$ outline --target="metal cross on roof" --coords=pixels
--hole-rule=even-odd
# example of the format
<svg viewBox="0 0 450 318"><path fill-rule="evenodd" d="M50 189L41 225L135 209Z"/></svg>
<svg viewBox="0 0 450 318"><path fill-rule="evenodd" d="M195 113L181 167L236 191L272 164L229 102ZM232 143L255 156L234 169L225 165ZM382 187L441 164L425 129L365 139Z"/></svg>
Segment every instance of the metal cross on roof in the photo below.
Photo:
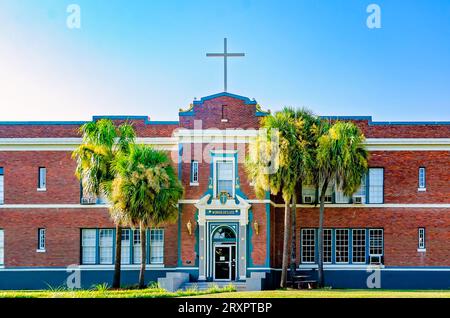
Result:
<svg viewBox="0 0 450 318"><path fill-rule="evenodd" d="M245 53L228 53L227 48L227 38L224 38L224 52L222 53L207 53L206 56L209 57L223 57L224 59L224 92L227 92L227 61L228 57L244 57L245 55Z"/></svg>

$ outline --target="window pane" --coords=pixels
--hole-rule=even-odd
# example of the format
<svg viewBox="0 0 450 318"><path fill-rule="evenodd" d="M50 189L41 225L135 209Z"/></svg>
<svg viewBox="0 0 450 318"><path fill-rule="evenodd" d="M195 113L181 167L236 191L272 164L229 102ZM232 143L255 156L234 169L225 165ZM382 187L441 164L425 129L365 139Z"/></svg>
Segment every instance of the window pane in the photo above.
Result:
<svg viewBox="0 0 450 318"><path fill-rule="evenodd" d="M130 229L124 229L122 230L121 241L121 263L124 264L130 264L130 242L131 244L130 237Z"/></svg>
<svg viewBox="0 0 450 318"><path fill-rule="evenodd" d="M0 265L4 265L4 230L0 230Z"/></svg>
<svg viewBox="0 0 450 318"><path fill-rule="evenodd" d="M365 263L366 261L366 230L364 229L353 229L352 232L352 262L355 263Z"/></svg>
<svg viewBox="0 0 450 318"><path fill-rule="evenodd" d="M150 232L150 263L155 264L155 263L162 264L164 261L164 230L162 229L151 229Z"/></svg>
<svg viewBox="0 0 450 318"><path fill-rule="evenodd" d="M383 194L384 178L383 174L384 170L381 168L370 168L369 171L369 203L383 203Z"/></svg>
<svg viewBox="0 0 450 318"><path fill-rule="evenodd" d="M419 240L418 244L419 248L424 249L425 247L425 229L423 228L419 228Z"/></svg>
<svg viewBox="0 0 450 318"><path fill-rule="evenodd" d="M231 197L233 194L233 162L227 161L225 162L218 162L217 165L217 195L218 195L222 192L227 192Z"/></svg>
<svg viewBox="0 0 450 318"><path fill-rule="evenodd" d="M99 244L100 264L112 264L113 262L113 230L111 229L101 229L99 233Z"/></svg>
<svg viewBox="0 0 450 318"><path fill-rule="evenodd" d="M302 229L301 232L301 257L302 263L314 263L315 261L315 229Z"/></svg>
<svg viewBox="0 0 450 318"><path fill-rule="evenodd" d="M198 162L196 161L192 161L191 176L191 182L195 182L194 183L198 182Z"/></svg>
<svg viewBox="0 0 450 318"><path fill-rule="evenodd" d="M369 251L370 255L383 255L383 230L381 229L370 229L369 232L369 241L370 246L369 247Z"/></svg>
<svg viewBox="0 0 450 318"><path fill-rule="evenodd" d="M38 187L41 188L45 188L46 186L46 168L42 167L40 167L39 170L39 178Z"/></svg>
<svg viewBox="0 0 450 318"><path fill-rule="evenodd" d="M4 176L2 175L0 175L0 204L4 204Z"/></svg>
<svg viewBox="0 0 450 318"><path fill-rule="evenodd" d="M96 230L94 229L83 229L82 232L82 263L85 264L95 264L96 262Z"/></svg>
<svg viewBox="0 0 450 318"><path fill-rule="evenodd" d="M139 229L135 229L137 230L133 230L133 263L136 264L141 264L141 248L140 250L141 244L141 240L140 233Z"/></svg>
<svg viewBox="0 0 450 318"><path fill-rule="evenodd" d="M46 237L45 229L39 229L38 232L38 249L43 250L45 250L45 241Z"/></svg>
<svg viewBox="0 0 450 318"><path fill-rule="evenodd" d="M330 229L324 229L323 232L323 252L324 258L323 262L326 263L331 263L332 261L332 230Z"/></svg>
<svg viewBox="0 0 450 318"><path fill-rule="evenodd" d="M425 182L425 168L419 168L419 188L424 188L426 187Z"/></svg>
<svg viewBox="0 0 450 318"><path fill-rule="evenodd" d="M349 242L348 237L349 239L348 229L336 229L335 231L336 257L336 263L348 263L349 259Z"/></svg>

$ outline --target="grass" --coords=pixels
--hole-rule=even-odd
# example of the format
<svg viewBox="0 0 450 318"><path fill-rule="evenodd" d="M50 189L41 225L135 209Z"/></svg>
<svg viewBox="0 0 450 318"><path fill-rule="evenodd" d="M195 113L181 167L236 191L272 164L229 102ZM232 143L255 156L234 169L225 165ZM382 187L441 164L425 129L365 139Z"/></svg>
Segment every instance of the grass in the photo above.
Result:
<svg viewBox="0 0 450 318"><path fill-rule="evenodd" d="M296 290L289 289L285 290L262 291L256 292L243 292L223 293L212 295L200 295L194 297L223 298L450 298L450 290L384 290L380 289L362 290L336 290L328 289L306 290Z"/></svg>
<svg viewBox="0 0 450 318"><path fill-rule="evenodd" d="M183 291L172 292L168 292L154 284L145 289L130 289L132 288L117 290L109 289L109 286L103 284L94 286L92 289L86 290L68 290L62 287L51 287L47 290L27 291L0 291L0 298L161 298L182 297L186 297L219 293L225 292L230 293L236 290L234 286L227 286L220 288L216 285L211 285L210 288L204 291L200 291L195 288Z"/></svg>

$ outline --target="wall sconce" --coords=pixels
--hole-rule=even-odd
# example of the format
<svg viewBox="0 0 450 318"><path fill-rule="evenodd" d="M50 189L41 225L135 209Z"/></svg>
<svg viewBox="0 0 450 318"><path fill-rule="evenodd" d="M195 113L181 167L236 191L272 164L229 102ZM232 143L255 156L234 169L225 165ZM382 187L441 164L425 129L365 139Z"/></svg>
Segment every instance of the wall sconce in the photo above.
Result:
<svg viewBox="0 0 450 318"><path fill-rule="evenodd" d="M257 221L255 220L253 224L253 227L256 235L259 235L259 225Z"/></svg>
<svg viewBox="0 0 450 318"><path fill-rule="evenodd" d="M190 220L189 219L186 225L187 230L190 236L191 234L192 236L192 224Z"/></svg>

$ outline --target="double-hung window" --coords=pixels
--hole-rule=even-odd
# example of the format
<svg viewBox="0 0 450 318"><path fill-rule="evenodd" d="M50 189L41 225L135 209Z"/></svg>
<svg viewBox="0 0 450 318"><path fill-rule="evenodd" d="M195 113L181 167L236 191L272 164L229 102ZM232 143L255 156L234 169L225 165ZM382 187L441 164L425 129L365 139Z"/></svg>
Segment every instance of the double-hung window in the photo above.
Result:
<svg viewBox="0 0 450 318"><path fill-rule="evenodd" d="M0 229L0 266L3 266L4 264L4 230L2 229Z"/></svg>
<svg viewBox="0 0 450 318"><path fill-rule="evenodd" d="M0 204L4 204L4 168L2 167L0 167Z"/></svg>
<svg viewBox="0 0 450 318"><path fill-rule="evenodd" d="M138 229L134 229L133 232L133 263L136 264L141 264L141 239L140 230Z"/></svg>
<svg viewBox="0 0 450 318"><path fill-rule="evenodd" d="M96 264L96 233L97 233L96 229L83 229L82 232L82 264Z"/></svg>
<svg viewBox="0 0 450 318"><path fill-rule="evenodd" d="M352 263L366 263L366 230L364 229L353 229L352 232Z"/></svg>
<svg viewBox="0 0 450 318"><path fill-rule="evenodd" d="M112 264L113 262L113 229L100 229L99 232L99 246L100 264Z"/></svg>
<svg viewBox="0 0 450 318"><path fill-rule="evenodd" d="M383 255L383 229L370 229L369 232L369 253L372 257L372 255L381 256Z"/></svg>
<svg viewBox="0 0 450 318"><path fill-rule="evenodd" d="M219 196L223 192L227 193L229 196L234 197L234 180L233 161L225 160L220 160L216 162L217 166L217 191L216 195Z"/></svg>
<svg viewBox="0 0 450 318"><path fill-rule="evenodd" d="M131 240L130 234L131 236L131 230L129 229L122 229L121 240L121 263L124 264L129 264L131 263L130 259L131 255L130 252Z"/></svg>
<svg viewBox="0 0 450 318"><path fill-rule="evenodd" d="M162 229L151 229L150 232L150 263L153 264L162 264L164 261L164 230Z"/></svg>
<svg viewBox="0 0 450 318"><path fill-rule="evenodd" d="M315 229L302 229L301 232L301 257L302 263L314 263L315 261L315 233L316 233Z"/></svg>
<svg viewBox="0 0 450 318"><path fill-rule="evenodd" d="M348 263L349 261L349 230L347 229L336 229L335 232L335 253L336 263Z"/></svg>
<svg viewBox="0 0 450 318"><path fill-rule="evenodd" d="M46 168L44 167L39 167L38 172L38 190L45 190L46 188Z"/></svg>
<svg viewBox="0 0 450 318"><path fill-rule="evenodd" d="M422 227L418 229L418 249L421 250L425 250L426 248L425 232L425 228Z"/></svg>
<svg viewBox="0 0 450 318"><path fill-rule="evenodd" d="M199 166L198 161L193 160L191 163L191 181L190 179L191 185L197 185L199 182Z"/></svg>
<svg viewBox="0 0 450 318"><path fill-rule="evenodd" d="M39 228L38 231L38 251L45 251L46 247L46 229L44 228Z"/></svg>
<svg viewBox="0 0 450 318"><path fill-rule="evenodd" d="M419 191L424 191L426 188L426 171L425 167L420 167L419 170L418 180L419 186Z"/></svg>
<svg viewBox="0 0 450 318"><path fill-rule="evenodd" d="M382 168L370 168L369 171L369 203L376 204L383 203L384 197L383 198L384 188L384 169Z"/></svg>
<svg viewBox="0 0 450 318"><path fill-rule="evenodd" d="M332 230L330 229L324 229L323 232L323 253L324 257L323 262L326 263L331 263L332 261Z"/></svg>

